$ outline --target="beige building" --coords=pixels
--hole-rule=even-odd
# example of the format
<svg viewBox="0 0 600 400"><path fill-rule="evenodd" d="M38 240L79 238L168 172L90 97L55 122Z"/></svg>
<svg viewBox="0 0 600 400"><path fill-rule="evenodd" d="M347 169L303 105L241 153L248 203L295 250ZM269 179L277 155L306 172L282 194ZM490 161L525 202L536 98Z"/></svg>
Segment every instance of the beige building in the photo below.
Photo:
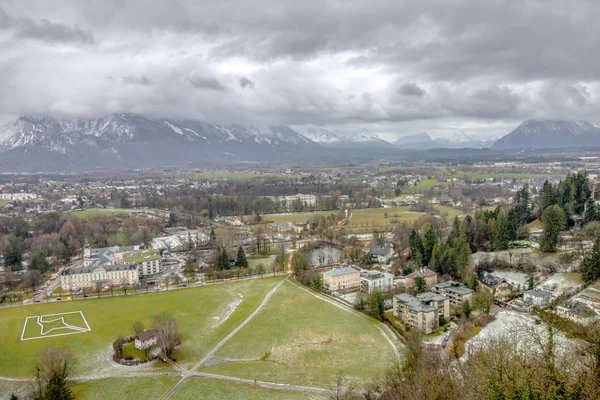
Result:
<svg viewBox="0 0 600 400"><path fill-rule="evenodd" d="M475 291L467 287L463 284L458 282L452 281L447 281L449 282L444 282L433 285L431 289L435 293L441 294L447 296L451 304L456 306L461 305L463 301L468 300L472 305L472 298L475 293Z"/></svg>
<svg viewBox="0 0 600 400"><path fill-rule="evenodd" d="M109 285L121 285L126 284L130 286L138 285L139 279L138 267L134 264L122 264L120 265L86 266L79 268L72 268L68 267L63 270L60 275L62 289L66 291L85 288L92 289L96 288L97 283L102 286Z"/></svg>
<svg viewBox="0 0 600 400"><path fill-rule="evenodd" d="M425 280L427 289L438 283L438 277L436 273L427 268L422 268L417 270L406 276L405 281L406 288L409 289L415 287L415 280L417 277L421 277Z"/></svg>
<svg viewBox="0 0 600 400"><path fill-rule="evenodd" d="M577 301L568 301L560 304L556 309L556 314L564 318L566 318L578 324L585 326L590 324L594 321L597 314L594 310L584 304Z"/></svg>
<svg viewBox="0 0 600 400"><path fill-rule="evenodd" d="M488 291L495 297L506 297L512 294L512 286L503 278L498 277L492 274L493 273L484 272L478 275L478 279L481 287Z"/></svg>
<svg viewBox="0 0 600 400"><path fill-rule="evenodd" d="M439 328L439 310L435 307L425 304L419 299L408 294L401 294L393 297L393 315L402 320L405 324L417 329L423 333L428 334L433 332Z"/></svg>
<svg viewBox="0 0 600 400"><path fill-rule="evenodd" d="M438 316L442 316L448 321L450 317L450 299L446 296L441 294L429 292L424 292L426 293L421 293L416 296L422 303L430 306L435 308L438 312Z"/></svg>
<svg viewBox="0 0 600 400"><path fill-rule="evenodd" d="M336 291L352 289L360 287L360 274L358 270L348 267L343 268L335 268L324 273L323 278L324 287L330 291Z"/></svg>

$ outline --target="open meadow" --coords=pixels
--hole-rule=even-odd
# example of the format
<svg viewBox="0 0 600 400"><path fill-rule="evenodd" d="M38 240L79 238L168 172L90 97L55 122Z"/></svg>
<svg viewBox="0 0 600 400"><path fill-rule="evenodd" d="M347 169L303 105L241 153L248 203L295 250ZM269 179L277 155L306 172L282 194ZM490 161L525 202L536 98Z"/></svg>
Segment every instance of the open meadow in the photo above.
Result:
<svg viewBox="0 0 600 400"><path fill-rule="evenodd" d="M76 358L75 376L119 372L133 372L143 370L164 370L172 368L162 363L149 364L138 367L126 367L115 364L112 360L112 342L119 336L131 335L131 325L136 319L150 327L154 315L163 312L170 313L178 321L183 340L181 348L174 355L182 366L191 366L254 310L273 286L283 278L277 277L187 289L159 293L52 303L0 309L0 325L3 329L3 339L0 343L0 376L15 377L30 377L33 365L41 350L47 346L65 346L71 348ZM26 318L81 311L90 327L90 332L81 331L66 335L59 334L69 330L53 331L46 335L34 332L32 320L28 320L26 335L39 338L21 341ZM230 305L241 299L241 303L232 311ZM77 319L71 319L64 322L81 325ZM44 321L56 324L53 318L44 317ZM53 329L56 325L49 325L48 329Z"/></svg>
<svg viewBox="0 0 600 400"><path fill-rule="evenodd" d="M83 219L89 218L95 215L125 215L130 214L134 211L130 209L105 208L101 208L92 208L83 210L70 212L65 215L74 216Z"/></svg>
<svg viewBox="0 0 600 400"><path fill-rule="evenodd" d="M291 282L285 282L256 317L218 351L206 367L200 368L201 372L274 382L328 388L337 372L341 372L354 381L363 383L380 376L392 366L397 357L392 343L398 344L381 322L316 296L311 292Z"/></svg>
<svg viewBox="0 0 600 400"><path fill-rule="evenodd" d="M274 400L324 400L328 398L324 395L313 394L281 389L266 388L257 385L231 382L196 377L186 381L170 398L174 400L192 400L201 399L224 400L261 400L265 399Z"/></svg>

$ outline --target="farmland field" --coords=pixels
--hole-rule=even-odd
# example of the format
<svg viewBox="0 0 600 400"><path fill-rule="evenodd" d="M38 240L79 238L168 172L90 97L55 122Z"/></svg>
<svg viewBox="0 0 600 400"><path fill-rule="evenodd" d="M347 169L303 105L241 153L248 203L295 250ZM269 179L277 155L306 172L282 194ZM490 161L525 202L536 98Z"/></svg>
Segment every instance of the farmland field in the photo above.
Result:
<svg viewBox="0 0 600 400"><path fill-rule="evenodd" d="M336 373L342 372L354 381L365 382L381 375L393 365L397 355L383 330L385 325L364 315L329 302L290 282L285 282L255 318L241 330L214 355L215 365L204 367L200 371L223 375L281 383L315 386L326 388L331 384Z"/></svg>
<svg viewBox="0 0 600 400"><path fill-rule="evenodd" d="M245 180L263 178L279 178L298 179L302 177L302 175L296 174L270 173L246 172L224 171L205 171L201 172L193 173L192 176L197 179L220 180Z"/></svg>
<svg viewBox="0 0 600 400"><path fill-rule="evenodd" d="M131 333L131 323L138 319L147 326L151 324L153 316L161 312L171 313L178 322L183 339L181 349L175 353L179 363L186 367L193 364L255 309L267 293L281 278L265 278L257 280L158 293L133 296L62 302L0 309L0 324L4 336L0 343L0 376L27 377L31 375L31 369L42 348L49 346L66 346L72 349L77 363L75 375L120 371L158 370L171 369L162 363L130 368L117 365L111 360L112 342L120 335L125 336ZM35 340L22 341L21 336L26 317L81 311L85 316L91 331L72 335L40 338ZM241 295L244 299L227 319L222 320L230 304L239 300Z"/></svg>
<svg viewBox="0 0 600 400"><path fill-rule="evenodd" d="M427 214L423 213L410 211L410 207L399 207L395 208L374 208L354 210L348 224L350 228L365 228L369 229L376 228L382 228L387 225L391 225L395 223L408 222L413 222Z"/></svg>
<svg viewBox="0 0 600 400"><path fill-rule="evenodd" d="M92 209L87 209L79 211L74 211L67 214L71 216L75 216L79 218L85 219L95 215L123 215L130 214L134 211L130 209L116 209L90 208Z"/></svg>
<svg viewBox="0 0 600 400"><path fill-rule="evenodd" d="M268 214L262 216L264 222L272 223L275 224L285 222L297 223L311 221L320 216L327 216L331 214L336 214L340 212L337 210L333 210L331 211L310 212L294 213Z"/></svg>
<svg viewBox="0 0 600 400"><path fill-rule="evenodd" d="M546 177L550 178L556 175L551 174L532 173L520 172L487 172L465 171L457 171L450 176L461 179L467 177L473 180L478 179L480 180L492 178L500 179L502 178L513 179L527 179L546 178Z"/></svg>
<svg viewBox="0 0 600 400"><path fill-rule="evenodd" d="M179 376L156 376L153 377L108 378L75 383L72 387L75 398L85 400L137 399L158 399L172 386L179 380Z"/></svg>
<svg viewBox="0 0 600 400"><path fill-rule="evenodd" d="M327 397L315 394L305 393L282 389L276 389L266 388L250 384L236 383L210 379L200 378L193 378L186 381L170 398L174 400L190 400L203 399L226 400L261 400L265 399L274 400L325 400Z"/></svg>

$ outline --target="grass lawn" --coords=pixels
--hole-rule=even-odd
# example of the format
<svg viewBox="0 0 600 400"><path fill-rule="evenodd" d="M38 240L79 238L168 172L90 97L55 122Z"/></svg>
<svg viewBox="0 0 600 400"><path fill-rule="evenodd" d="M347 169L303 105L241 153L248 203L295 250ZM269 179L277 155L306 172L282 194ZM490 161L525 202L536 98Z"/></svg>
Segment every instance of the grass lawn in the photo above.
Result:
<svg viewBox="0 0 600 400"><path fill-rule="evenodd" d="M0 325L2 329L2 339L0 343L0 376L27 377L31 375L31 369L42 348L49 346L69 346L75 355L77 364L75 375L121 371L129 372L138 370L167 368L164 364L154 363L137 367L126 367L115 364L112 360L112 343L119 335L125 336L131 333L131 324L138 319L147 326L151 324L153 316L162 312L169 312L178 321L183 340L182 347L174 354L178 361L188 367L195 364L210 349L253 311L272 287L282 278L276 277L189 289L133 296L62 302L0 309ZM49 337L25 341L20 341L25 317L68 312L82 311L92 331L67 336ZM225 315L230 304L240 299L240 295L244 296L243 301L225 321L218 325L221 317Z"/></svg>
<svg viewBox="0 0 600 400"><path fill-rule="evenodd" d="M256 268L258 265L262 263L265 267L266 268L273 262L275 257L274 256L270 257L252 258L248 257L249 268L252 269Z"/></svg>
<svg viewBox="0 0 600 400"><path fill-rule="evenodd" d="M433 208L443 214L447 214L447 218L452 221L456 216L460 216L464 214L465 213L461 210L457 209L453 207L440 205L434 205Z"/></svg>
<svg viewBox="0 0 600 400"><path fill-rule="evenodd" d="M328 388L337 372L343 372L352 380L364 383L381 376L392 366L396 356L392 346L377 327L384 327L382 323L366 316L337 306L319 298L290 282L286 282L276 292L261 312L214 355L214 359L226 362L201 369L206 372L251 379L282 383L315 386Z"/></svg>
<svg viewBox="0 0 600 400"><path fill-rule="evenodd" d="M111 209L95 208L88 209L77 211L67 213L67 215L74 216L83 219L89 218L95 215L121 215L130 214L134 211L130 209Z"/></svg>
<svg viewBox="0 0 600 400"><path fill-rule="evenodd" d="M339 211L335 210L330 211L311 212L301 213L293 213L271 214L266 214L262 215L263 221L265 223L275 224L284 222L288 222L297 223L310 221L314 220L317 216L328 216L332 214L338 214Z"/></svg>
<svg viewBox="0 0 600 400"><path fill-rule="evenodd" d="M299 174L266 173L245 172L225 171L206 171L198 173L193 173L193 177L197 179L220 180L245 180L263 178L278 178L299 179L303 176Z"/></svg>
<svg viewBox="0 0 600 400"><path fill-rule="evenodd" d="M223 400L261 400L265 399L274 400L326 400L327 396L308 393L304 393L290 390L266 388L257 385L237 383L211 379L199 378L195 377L187 380L174 393L170 398L174 400L193 400L200 399Z"/></svg>
<svg viewBox="0 0 600 400"><path fill-rule="evenodd" d="M0 200L0 207L4 207L4 206L12 201L9 200Z"/></svg>
<svg viewBox="0 0 600 400"><path fill-rule="evenodd" d="M348 224L350 228L371 227L382 227L396 223L407 222L412 222L427 214L423 213L410 211L410 207L404 206L405 207L387 208L376 208L360 209L354 210Z"/></svg>
<svg viewBox="0 0 600 400"><path fill-rule="evenodd" d="M462 178L467 177L473 180L478 179L482 180L483 179L494 178L501 179L499 178L518 179L531 179L551 177L556 176L551 174L530 173L520 172L515 173L507 172L487 172L465 171L457 171L451 176L458 178Z"/></svg>
<svg viewBox="0 0 600 400"><path fill-rule="evenodd" d="M178 376L156 376L152 377L108 378L82 382L72 384L71 387L76 399L93 400L134 399L158 399L177 382L181 378Z"/></svg>
<svg viewBox="0 0 600 400"><path fill-rule="evenodd" d="M543 224L542 223L539 219L536 219L525 226L530 231L539 230L543 228Z"/></svg>

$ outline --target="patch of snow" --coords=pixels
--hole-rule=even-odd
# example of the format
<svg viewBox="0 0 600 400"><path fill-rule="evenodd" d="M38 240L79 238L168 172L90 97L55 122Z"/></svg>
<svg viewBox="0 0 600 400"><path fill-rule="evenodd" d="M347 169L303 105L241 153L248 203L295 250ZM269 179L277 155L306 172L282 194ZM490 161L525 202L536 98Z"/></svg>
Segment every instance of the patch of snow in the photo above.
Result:
<svg viewBox="0 0 600 400"><path fill-rule="evenodd" d="M214 329L226 321L235 310L241 303L242 302L244 297L242 294L238 293L238 295L240 299L235 301L230 304L229 305L224 315L219 318L220 317L213 317L219 320L217 322L213 327Z"/></svg>
<svg viewBox="0 0 600 400"><path fill-rule="evenodd" d="M173 125L167 121L163 121L165 125L166 125L170 128L175 132L181 135L183 135L184 134L182 130L179 128Z"/></svg>

